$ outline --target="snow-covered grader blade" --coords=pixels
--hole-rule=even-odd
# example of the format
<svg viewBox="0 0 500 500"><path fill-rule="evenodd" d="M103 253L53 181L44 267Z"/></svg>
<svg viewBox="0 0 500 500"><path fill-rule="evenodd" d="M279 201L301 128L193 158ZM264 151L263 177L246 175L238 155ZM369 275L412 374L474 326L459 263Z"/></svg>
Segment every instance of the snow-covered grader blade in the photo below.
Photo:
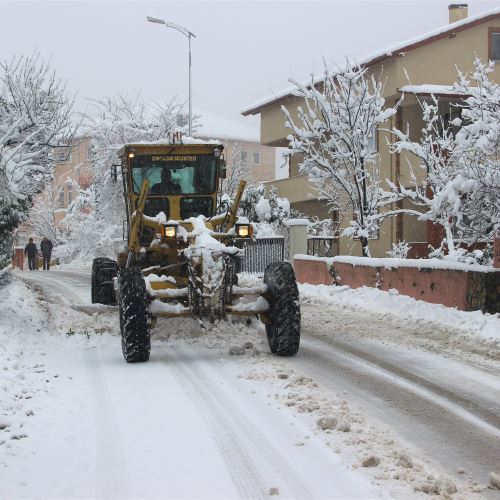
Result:
<svg viewBox="0 0 500 500"><path fill-rule="evenodd" d="M231 206L221 201L221 186L225 173L225 162L222 155L223 147L219 143L196 141L186 138L183 144L136 144L124 146L119 152L127 216L125 244L117 254L117 260L99 258L94 260L92 271L92 301L104 304L118 304L123 354L127 362L148 361L150 353L150 327L159 318L189 317L204 321L226 320L229 315L258 316L265 325L271 352L284 357L298 353L300 338L300 312L297 286L293 269L288 262L274 262L265 269L263 282L253 287L239 287L236 271L237 259L242 258L241 251L235 244L238 240L254 237L252 225L236 216L245 185L243 181ZM117 181L116 165L111 176Z"/></svg>

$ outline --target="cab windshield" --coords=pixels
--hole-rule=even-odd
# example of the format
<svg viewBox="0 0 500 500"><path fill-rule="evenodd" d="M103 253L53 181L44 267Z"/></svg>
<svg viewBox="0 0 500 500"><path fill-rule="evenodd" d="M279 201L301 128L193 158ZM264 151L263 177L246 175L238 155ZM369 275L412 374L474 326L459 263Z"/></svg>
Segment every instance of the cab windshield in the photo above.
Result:
<svg viewBox="0 0 500 500"><path fill-rule="evenodd" d="M212 194L216 189L216 158L211 155L141 155L131 159L133 192L139 194L144 179L149 179L149 195L187 195Z"/></svg>

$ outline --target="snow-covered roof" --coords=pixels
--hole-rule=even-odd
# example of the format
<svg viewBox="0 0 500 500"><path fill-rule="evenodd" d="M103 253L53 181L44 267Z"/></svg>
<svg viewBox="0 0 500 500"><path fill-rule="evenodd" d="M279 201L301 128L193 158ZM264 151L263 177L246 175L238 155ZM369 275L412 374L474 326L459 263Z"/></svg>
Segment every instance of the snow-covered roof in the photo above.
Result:
<svg viewBox="0 0 500 500"><path fill-rule="evenodd" d="M237 120L233 120L200 110L196 110L194 113L200 117L196 123L196 131L193 135L196 137L211 138L216 138L222 140L236 140L252 142L260 142L260 136L259 130L238 122Z"/></svg>
<svg viewBox="0 0 500 500"><path fill-rule="evenodd" d="M453 23L445 25L440 28L410 39L390 47L379 50L362 58L356 60L356 63L362 66L368 66L374 64L394 55L401 55L425 43L429 43L448 36L453 33L467 29L474 25L482 23L500 15L500 7ZM296 89L294 85L289 87L256 101L250 106L242 110L244 116L259 113L262 107L291 96ZM304 82L304 85L316 84L323 81L324 73L316 75Z"/></svg>

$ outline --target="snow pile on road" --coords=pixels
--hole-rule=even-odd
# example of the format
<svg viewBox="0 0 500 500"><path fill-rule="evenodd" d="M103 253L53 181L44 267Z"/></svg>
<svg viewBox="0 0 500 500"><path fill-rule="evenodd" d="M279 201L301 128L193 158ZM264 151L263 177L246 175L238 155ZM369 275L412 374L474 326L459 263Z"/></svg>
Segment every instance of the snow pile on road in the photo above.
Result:
<svg viewBox="0 0 500 500"><path fill-rule="evenodd" d="M438 324L452 330L459 340L465 343L471 343L482 344L486 349L491 350L491 356L500 353L500 315L483 314L479 311L468 312L461 311L438 304L433 304L416 300L401 294L396 290L382 291L367 287L352 289L346 286L336 286L299 284L300 298L306 303L332 306L338 308L354 310L360 310L379 315L387 315L407 323L429 323Z"/></svg>
<svg viewBox="0 0 500 500"><path fill-rule="evenodd" d="M340 394L335 395L324 389L313 379L292 368L290 362L273 359L271 364L268 354L249 361L254 366L247 368L241 376L246 380L272 384L273 399L279 404L294 410L298 419L307 424L311 431L304 439L296 442L295 446L304 446L318 439L322 441L354 469L363 469L371 478L373 483L379 485L393 498L403 499L412 498L425 498L425 494L435 494L447 499L457 492L459 498L480 498L476 494L486 489L484 485L457 483L416 451L399 441L391 430L374 423L345 400L347 396Z"/></svg>

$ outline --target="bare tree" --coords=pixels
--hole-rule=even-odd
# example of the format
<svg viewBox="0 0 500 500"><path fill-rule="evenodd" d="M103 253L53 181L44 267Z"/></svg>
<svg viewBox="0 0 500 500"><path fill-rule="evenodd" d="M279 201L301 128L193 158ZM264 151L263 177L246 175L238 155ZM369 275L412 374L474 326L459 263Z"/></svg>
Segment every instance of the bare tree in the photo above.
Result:
<svg viewBox="0 0 500 500"><path fill-rule="evenodd" d="M31 233L41 238L45 237L49 239L56 245L62 242L63 232L56 222L56 215L60 208L58 201L58 197L59 193L58 186L52 183L45 188L43 192L34 197L33 204L29 213L28 224Z"/></svg>
<svg viewBox="0 0 500 500"><path fill-rule="evenodd" d="M232 149L232 159L231 163L228 167L227 178L223 180L222 193L231 200L233 200L236 194L240 180L249 180L249 166L248 159L242 155L243 150L242 147L242 143L238 141L234 145Z"/></svg>
<svg viewBox="0 0 500 500"><path fill-rule="evenodd" d="M120 95L116 97L107 97L100 100L93 101L94 109L85 119L82 133L91 139L90 152L90 167L93 179L90 191L82 191L68 211L67 221L70 235L66 245L59 250L63 260L75 258L80 250L83 255L86 251L89 258L100 255L110 255L113 251L113 239L122 236L122 223L125 213L125 209L122 186L121 172L118 170L118 182L113 182L110 175L110 166L119 162L116 153L126 143L149 142L167 139L169 133L183 130L187 121L182 104L177 103L175 99L165 103L150 103L142 100L139 94L131 97ZM89 234L92 234L92 242L89 246Z"/></svg>
<svg viewBox="0 0 500 500"><path fill-rule="evenodd" d="M382 190L379 175L379 156L373 147L378 127L396 112L396 107L386 107L382 96L384 86L380 80L366 74L367 70L347 62L346 67L340 71L334 71L326 65L322 81L318 85L312 78L309 86L290 79L296 87L295 95L305 99L305 107L298 107L298 121L294 120L289 110L283 105L282 109L287 119L286 125L292 130L291 141L291 154L303 155L300 171L307 174L320 199L326 200L332 209L336 209L345 202L351 208L353 216L349 227L343 231L343 235L359 238L364 256L370 256L368 242L370 233L377 230L381 219L397 212L387 211L383 213L381 209L397 200L397 196Z"/></svg>

